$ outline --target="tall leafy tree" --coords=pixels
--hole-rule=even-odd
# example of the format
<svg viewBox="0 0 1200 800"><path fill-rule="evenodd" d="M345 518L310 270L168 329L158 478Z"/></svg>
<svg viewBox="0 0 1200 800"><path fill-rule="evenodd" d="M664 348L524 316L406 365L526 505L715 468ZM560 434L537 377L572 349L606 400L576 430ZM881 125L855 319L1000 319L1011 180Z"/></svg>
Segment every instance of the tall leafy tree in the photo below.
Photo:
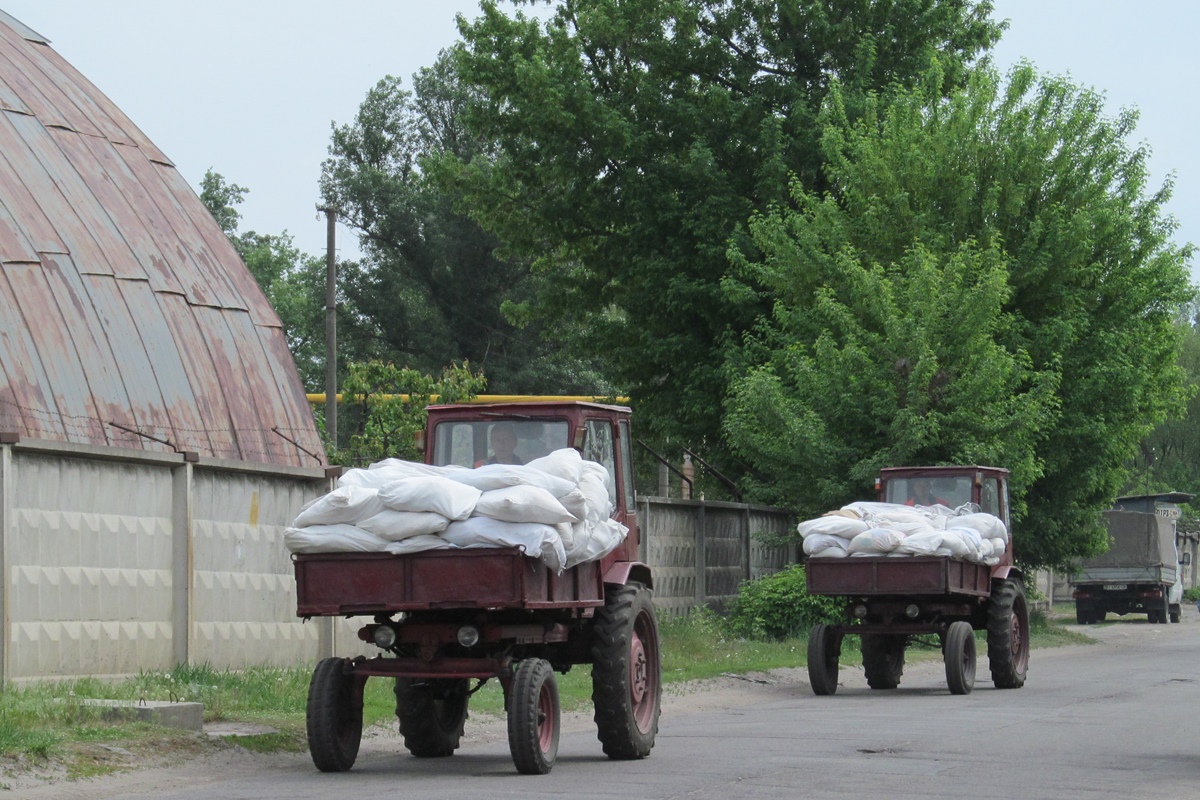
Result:
<svg viewBox="0 0 1200 800"><path fill-rule="evenodd" d="M717 443L725 384L721 351L770 306L752 295L732 301L719 288L728 267L726 248L752 213L787 201L790 174L810 189L824 188L816 117L832 81L839 80L853 110L872 92L912 81L935 53L943 60L943 89L962 84L968 64L996 40L1001 28L989 19L990 3L965 0L787 0L563 0L544 24L519 12L510 17L485 0L480 19L459 24L466 43L454 53L463 82L476 93L466 110L470 130L498 147L495 157L445 158L437 175L463 193L467 208L515 252L530 259L544 282L525 312L551 321L588 319L586 344L611 358L614 378L634 396L641 418L659 434L697 446Z"/></svg>
<svg viewBox="0 0 1200 800"><path fill-rule="evenodd" d="M456 360L466 360L487 372L493 390L502 393L609 392L590 364L571 357L562 345L569 331L557 330L556 341L548 341L540 324L527 325L528 317L505 315L505 304L519 304L531 289L527 262L502 256L497 238L454 208L456 197L427 181L421 161L443 155L465 160L490 158L489 141L467 133L462 121L463 110L472 98L457 80L449 58L443 57L415 76L413 93L403 89L399 78L386 77L370 90L352 123L334 127L329 158L323 165L321 187L325 202L339 210L343 221L359 231L365 259L345 268L341 278L349 309L347 322L360 338L376 340L381 356L432 374Z"/></svg>
<svg viewBox="0 0 1200 800"><path fill-rule="evenodd" d="M1018 557L1032 565L1059 565L1104 546L1099 511L1110 505L1144 436L1182 402L1176 315L1190 297L1185 266L1191 250L1171 243L1174 222L1161 210L1171 185L1147 192L1146 147L1129 145L1137 114L1106 116L1102 97L1059 78L1039 79L1024 65L1005 83L992 71L980 70L965 88L942 97L943 78L934 70L924 84L852 119L834 89L820 121L829 187L820 195L794 183L792 206L758 216L751 226L754 249L734 252L735 273L725 283L734 300L765 287L775 305L733 361L737 374L727 431L741 453L774 479L760 482L759 490L815 513L867 492L875 469L889 464L987 462L1012 468L1020 535Z"/></svg>

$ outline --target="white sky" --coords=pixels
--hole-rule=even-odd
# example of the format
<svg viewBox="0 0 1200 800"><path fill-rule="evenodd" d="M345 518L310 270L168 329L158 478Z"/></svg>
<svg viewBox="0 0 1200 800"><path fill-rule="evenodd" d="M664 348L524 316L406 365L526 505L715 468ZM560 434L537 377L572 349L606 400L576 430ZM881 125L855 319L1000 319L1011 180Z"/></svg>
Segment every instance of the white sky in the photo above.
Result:
<svg viewBox="0 0 1200 800"><path fill-rule="evenodd" d="M54 48L110 97L163 150L195 188L208 167L250 190L242 209L241 229L269 233L290 232L302 250L317 254L325 252L325 224L315 213L320 162L326 157L331 123L349 123L368 89L385 74L399 75L409 87L413 72L432 63L438 51L456 41L455 12L474 16L477 0L223 0L0 0L0 8L48 38ZM1002 70L1024 56L1042 72L1069 73L1077 82L1105 92L1113 109L1136 105L1143 115L1134 139L1152 145L1152 189L1173 169L1178 183L1169 209L1180 222L1177 240L1200 242L1200 158L1191 133L1196 126L1195 96L1200 73L1200 2L1179 0L994 0L996 17L1012 23L994 56ZM338 227L341 255L353 256L357 251L348 229Z"/></svg>

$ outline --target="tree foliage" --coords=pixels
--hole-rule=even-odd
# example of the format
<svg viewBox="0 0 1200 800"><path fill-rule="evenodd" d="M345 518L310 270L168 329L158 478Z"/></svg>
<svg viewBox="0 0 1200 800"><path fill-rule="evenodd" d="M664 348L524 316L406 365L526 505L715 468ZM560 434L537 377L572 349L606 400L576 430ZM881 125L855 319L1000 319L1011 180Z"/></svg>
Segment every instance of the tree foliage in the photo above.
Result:
<svg viewBox="0 0 1200 800"><path fill-rule="evenodd" d="M833 89L820 119L829 190L820 195L793 184L793 205L758 215L751 225L753 247L733 250L735 272L724 285L732 300L761 291L773 302L773 310L730 362L737 374L726 423L731 442L768 477L756 486L767 497L817 513L868 492L874 471L885 465L988 462L1013 469L1014 507L1021 526L1019 558L1032 565L1058 565L1103 546L1099 510L1110 506L1142 437L1179 404L1182 396L1174 318L1188 294L1185 266L1190 250L1170 244L1173 222L1161 212L1170 187L1146 194L1146 147L1127 144L1137 115L1105 116L1102 97L1059 78L1038 79L1023 65L1005 82L986 69L945 99L937 70L912 91L897 92L888 105L868 103L855 121Z"/></svg>
<svg viewBox="0 0 1200 800"><path fill-rule="evenodd" d="M511 18L486 1L480 19L459 24L466 43L454 54L463 82L475 92L465 111L471 131L497 146L496 157L445 158L436 174L463 195L467 209L545 276L536 299L523 308L533 318L587 320L586 344L611 358L614 379L632 394L644 423L677 441L717 443L724 384L721 350L767 308L752 296L733 303L719 288L728 267L726 247L754 210L787 201L789 174L811 188L824 186L815 119L835 77L858 102L871 91L910 81L936 52L946 66L941 76L946 89L961 84L968 64L997 38L1000 27L989 20L990 4L956 0L898 0L846 3L810 0L766 4L757 0L566 0L545 24L519 13Z"/></svg>
<svg viewBox="0 0 1200 800"><path fill-rule="evenodd" d="M470 135L462 125L463 109L471 99L457 80L449 60L443 57L433 67L423 69L414 77L414 93L403 89L399 78L385 77L369 91L353 122L333 128L329 159L323 165L321 188L325 202L339 211L342 221L359 231L365 258L359 263L343 265L341 281L347 304L346 323L356 338L376 341L379 355L430 373L455 360L468 360L489 372L494 390L516 393L580 393L609 390L590 365L564 352L569 331L559 328L549 342L541 326L511 321L502 310L506 303L520 303L530 290L527 262L501 256L496 237L453 208L457 197L429 183L422 170L421 160L444 155L467 160L489 157L488 140Z"/></svg>
<svg viewBox="0 0 1200 800"><path fill-rule="evenodd" d="M424 461L424 452L416 445L416 434L425 429L428 405L432 402L455 403L468 401L484 390L487 382L482 373L472 372L468 364L453 364L443 369L438 377L379 361L349 363L348 375L341 389L343 403L339 408L339 423L343 412L353 429L343 440L349 440L346 447L330 454L331 463L362 466L390 457L416 461Z"/></svg>

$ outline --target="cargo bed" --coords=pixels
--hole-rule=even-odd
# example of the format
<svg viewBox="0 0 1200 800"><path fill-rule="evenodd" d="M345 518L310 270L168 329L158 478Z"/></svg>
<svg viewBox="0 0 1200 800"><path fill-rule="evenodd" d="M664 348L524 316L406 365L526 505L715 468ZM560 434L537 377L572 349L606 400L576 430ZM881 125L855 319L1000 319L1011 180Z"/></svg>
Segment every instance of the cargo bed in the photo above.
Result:
<svg viewBox="0 0 1200 800"><path fill-rule="evenodd" d="M356 615L451 608L521 609L601 607L604 603L600 561L588 562L555 574L541 560L526 556L518 547L476 549L432 550L414 554L358 553L302 554L293 557L297 587L297 614L302 617Z"/></svg>
<svg viewBox="0 0 1200 800"><path fill-rule="evenodd" d="M806 562L807 584L809 593L834 596L913 595L965 595L985 597L991 593L991 567L941 556L899 557L811 558Z"/></svg>

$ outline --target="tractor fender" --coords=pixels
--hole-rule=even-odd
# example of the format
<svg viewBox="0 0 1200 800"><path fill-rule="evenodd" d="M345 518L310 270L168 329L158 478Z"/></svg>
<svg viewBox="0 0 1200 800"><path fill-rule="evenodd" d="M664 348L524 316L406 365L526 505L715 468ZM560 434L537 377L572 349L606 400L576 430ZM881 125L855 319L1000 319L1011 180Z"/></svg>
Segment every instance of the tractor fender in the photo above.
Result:
<svg viewBox="0 0 1200 800"><path fill-rule="evenodd" d="M650 568L642 562L633 562L623 561L612 564L604 573L602 583L607 584L624 585L632 581L641 583L648 588L653 589L653 581Z"/></svg>
<svg viewBox="0 0 1200 800"><path fill-rule="evenodd" d="M1001 565L994 569L991 576L993 580L999 580L1010 579L1023 583L1024 581L1024 574L1020 569L1012 565Z"/></svg>

